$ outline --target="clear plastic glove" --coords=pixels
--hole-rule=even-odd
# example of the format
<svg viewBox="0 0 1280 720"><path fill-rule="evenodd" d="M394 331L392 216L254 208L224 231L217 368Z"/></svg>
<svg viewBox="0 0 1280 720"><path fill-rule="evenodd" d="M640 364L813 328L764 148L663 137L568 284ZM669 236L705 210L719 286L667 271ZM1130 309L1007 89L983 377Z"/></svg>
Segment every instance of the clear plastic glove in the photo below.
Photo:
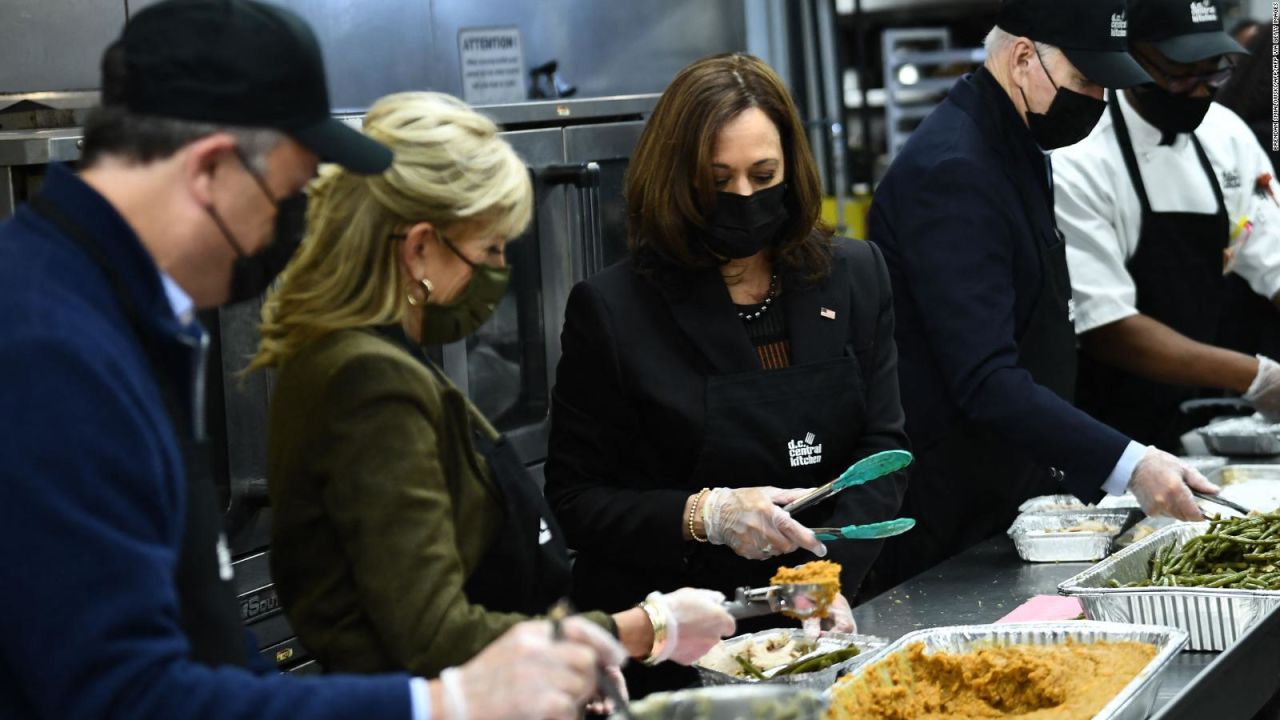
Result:
<svg viewBox="0 0 1280 720"><path fill-rule="evenodd" d="M1259 365L1258 371L1248 390L1244 393L1243 398L1251 403L1260 414L1269 422L1280 422L1280 364L1262 355L1258 355Z"/></svg>
<svg viewBox="0 0 1280 720"><path fill-rule="evenodd" d="M1203 519L1203 514L1191 493L1191 489L1210 494L1218 494L1218 488L1207 480L1200 472L1186 465L1176 457L1164 451L1150 446L1134 470L1129 485L1129 490L1134 494L1143 510L1151 517L1166 516L1190 521Z"/></svg>
<svg viewBox="0 0 1280 720"><path fill-rule="evenodd" d="M462 667L446 670L440 677L445 689L447 711L442 720L511 720L534 717L556 720L575 720L582 705L596 694L597 667L623 664L626 652L606 631L581 618L569 618L563 622L564 641L552 641L550 622L530 621L514 626ZM461 708L448 689L451 683L458 692Z"/></svg>
<svg viewBox="0 0 1280 720"><path fill-rule="evenodd" d="M645 599L666 617L666 639L660 646L655 648L654 661L659 662L670 660L682 665L690 665L704 655L720 640L733 634L736 626L735 619L724 609L725 595L715 591L691 588L682 588L671 593L652 593Z"/></svg>
<svg viewBox="0 0 1280 720"><path fill-rule="evenodd" d="M784 490L772 487L751 487L738 489L720 488L713 489L705 501L703 514L707 537L711 544L725 545L744 558L756 560L790 553L802 547L820 557L826 556L826 548L811 531L793 519L782 507L808 493L812 489L798 489Z"/></svg>
<svg viewBox="0 0 1280 720"><path fill-rule="evenodd" d="M850 604L842 593L836 595L831 604L826 618L820 618L816 617L805 619L802 624L805 635L810 638L816 638L824 631L828 631L844 633L856 633L857 631Z"/></svg>

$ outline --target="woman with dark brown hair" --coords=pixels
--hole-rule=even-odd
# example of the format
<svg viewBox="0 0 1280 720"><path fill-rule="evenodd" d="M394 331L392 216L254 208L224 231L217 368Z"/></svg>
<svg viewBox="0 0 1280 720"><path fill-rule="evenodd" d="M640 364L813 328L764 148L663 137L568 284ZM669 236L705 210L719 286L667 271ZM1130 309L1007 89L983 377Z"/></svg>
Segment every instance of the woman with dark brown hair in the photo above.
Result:
<svg viewBox="0 0 1280 720"><path fill-rule="evenodd" d="M701 59L678 74L659 101L632 158L626 186L631 257L575 286L568 303L554 393L546 493L572 547L578 548L574 583L583 606L623 609L643 599L646 591L695 583L731 594L736 587L766 585L776 569L825 556L842 564L844 593L855 593L879 548L879 542L836 542L825 548L808 528L876 522L895 516L906 483L901 475L854 488L793 518L781 507L873 452L907 447L897 381L891 294L883 259L868 243L837 239L820 223L821 184L795 107L777 74L752 55L730 54ZM653 669L630 677L637 693L689 683L689 674ZM834 627L852 630L852 619L841 597Z"/></svg>

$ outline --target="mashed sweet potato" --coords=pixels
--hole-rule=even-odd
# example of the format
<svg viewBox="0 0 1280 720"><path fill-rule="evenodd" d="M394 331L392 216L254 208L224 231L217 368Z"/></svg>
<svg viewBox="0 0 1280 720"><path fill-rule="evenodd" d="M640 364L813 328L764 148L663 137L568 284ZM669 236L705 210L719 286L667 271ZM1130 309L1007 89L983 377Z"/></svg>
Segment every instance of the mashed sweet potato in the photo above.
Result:
<svg viewBox="0 0 1280 720"><path fill-rule="evenodd" d="M770 585L799 584L818 584L823 586L822 591L810 595L817 605L817 610L811 617L826 618L831 603L840 591L840 575L842 567L839 563L823 560L810 562L793 568L780 567L770 581Z"/></svg>
<svg viewBox="0 0 1280 720"><path fill-rule="evenodd" d="M986 718L1024 718L1032 720L1088 720L1117 695L1157 653L1153 644L1134 642L1067 643L1063 645L994 647L961 654L941 652L927 654L922 643L915 643L868 668L861 674L844 678L832 690L832 702L823 720L916 720Z"/></svg>

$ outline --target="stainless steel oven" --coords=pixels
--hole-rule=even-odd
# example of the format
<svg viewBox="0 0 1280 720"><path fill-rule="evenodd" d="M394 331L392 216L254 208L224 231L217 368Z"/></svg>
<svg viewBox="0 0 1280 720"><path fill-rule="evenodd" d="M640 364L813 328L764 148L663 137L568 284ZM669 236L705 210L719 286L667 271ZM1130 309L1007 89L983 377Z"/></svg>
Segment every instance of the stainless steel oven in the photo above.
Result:
<svg viewBox="0 0 1280 720"><path fill-rule="evenodd" d="M538 479L545 458L549 426L550 395L559 354L559 338L567 296L573 284L626 256L626 212L622 191L628 161L657 95L569 102L535 103L481 109L506 127L517 127L502 134L527 164L534 187L534 218L525 234L508 245L507 258L512 270L511 285L492 318L471 337L440 349L445 371L507 438Z"/></svg>

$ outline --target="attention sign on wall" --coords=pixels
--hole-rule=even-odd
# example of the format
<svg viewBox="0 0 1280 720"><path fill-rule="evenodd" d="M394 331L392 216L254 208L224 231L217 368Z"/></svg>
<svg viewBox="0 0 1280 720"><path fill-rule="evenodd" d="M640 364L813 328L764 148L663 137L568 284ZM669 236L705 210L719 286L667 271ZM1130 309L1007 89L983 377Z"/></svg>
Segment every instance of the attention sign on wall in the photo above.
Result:
<svg viewBox="0 0 1280 720"><path fill-rule="evenodd" d="M525 74L521 39L519 29L514 27L492 27L488 28L464 28L459 31L458 41L464 100L473 105L519 102L526 99Z"/></svg>

